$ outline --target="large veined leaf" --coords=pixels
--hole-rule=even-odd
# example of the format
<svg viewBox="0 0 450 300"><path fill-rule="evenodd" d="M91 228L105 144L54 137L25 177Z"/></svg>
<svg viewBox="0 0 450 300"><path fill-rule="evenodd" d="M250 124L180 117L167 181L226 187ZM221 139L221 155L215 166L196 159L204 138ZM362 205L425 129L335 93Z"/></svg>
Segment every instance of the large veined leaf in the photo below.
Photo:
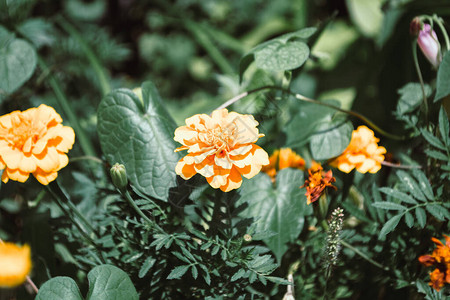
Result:
<svg viewBox="0 0 450 300"><path fill-rule="evenodd" d="M447 52L444 56L442 62L440 63L437 75L436 92L435 96L434 101L435 102L445 97L450 94L450 85L448 84L450 80L450 54Z"/></svg>
<svg viewBox="0 0 450 300"><path fill-rule="evenodd" d="M410 112L414 111L420 104L423 100L423 94L421 86L419 83L408 83L396 92L401 96L397 104L397 113L401 115ZM429 85L425 85L424 90L427 97L431 95L432 90Z"/></svg>
<svg viewBox="0 0 450 300"><path fill-rule="evenodd" d="M139 300L138 295L132 281L126 273L117 267L110 265L100 265L91 270L88 275L89 285L89 291L86 300L121 300L125 299L130 300ZM68 277L55 277L44 283L41 287L36 297L36 300L84 300L77 285L74 280Z"/></svg>
<svg viewBox="0 0 450 300"><path fill-rule="evenodd" d="M337 156L343 152L349 144L351 139L353 128L352 123L348 121L346 122L341 121L335 122L331 122L328 124L323 123L319 128L319 131L314 134L311 138L310 147L312 155L315 160L325 160Z"/></svg>
<svg viewBox="0 0 450 300"><path fill-rule="evenodd" d="M37 61L37 56L34 48L29 43L24 40L16 38L13 34L9 33L4 27L0 26L0 101L9 94L12 93L22 86L32 75L35 69Z"/></svg>
<svg viewBox="0 0 450 300"><path fill-rule="evenodd" d="M177 147L173 139L173 135L176 125L163 106L159 95L154 85L150 82L145 82L142 86L142 99L131 90L123 89L116 90L104 97L98 108L98 131L102 150L108 161L112 164L117 162L125 165L129 179L138 189L156 198L167 201L169 189L176 185L175 165L181 156L173 151Z"/></svg>
<svg viewBox="0 0 450 300"><path fill-rule="evenodd" d="M294 241L302 231L305 220L305 216L312 213L312 207L306 204L306 198L304 189L299 188L304 182L304 176L302 171L288 168L278 172L276 179L276 188L273 187L271 179L265 174L261 173L254 178L244 183L240 190L241 197L239 202L247 202L249 207L241 214L246 217L254 217L257 222L257 231L270 231L277 234L263 240L274 253L279 262L288 248L287 243Z"/></svg>

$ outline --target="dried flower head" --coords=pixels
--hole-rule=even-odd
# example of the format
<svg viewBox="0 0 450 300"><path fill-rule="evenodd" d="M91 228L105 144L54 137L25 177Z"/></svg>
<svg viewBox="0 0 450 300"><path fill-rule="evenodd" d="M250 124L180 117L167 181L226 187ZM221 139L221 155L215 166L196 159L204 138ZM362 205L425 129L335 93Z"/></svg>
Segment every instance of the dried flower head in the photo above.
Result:
<svg viewBox="0 0 450 300"><path fill-rule="evenodd" d="M6 243L0 242L0 287L5 287L9 288L14 287L20 285L25 281L27 276L31 270L32 265L31 260L31 254L29 245L19 246L12 243Z"/></svg>
<svg viewBox="0 0 450 300"><path fill-rule="evenodd" d="M258 122L250 115L244 115L233 112L229 112L225 109L213 111L211 116L204 114L198 114L186 119L186 126L182 126L176 129L174 140L184 145L174 151L188 150L188 154L179 161L176 167L176 173L186 180L198 173L205 177L210 185L214 188L219 188L225 192L241 187L242 177L251 178L260 172L263 165L269 164L268 154L260 147L254 144L262 136L257 129Z"/></svg>
<svg viewBox="0 0 450 300"><path fill-rule="evenodd" d="M269 158L269 162L270 161L269 165L262 168L262 172L267 173L274 181L277 171L281 170L285 168L295 168L303 170L305 169L305 162L303 158L289 148L282 148L278 150L275 150Z"/></svg>
<svg viewBox="0 0 450 300"><path fill-rule="evenodd" d="M437 268L432 272L430 272L430 281L429 285L438 291L443 287L445 283L450 283L450 237L445 235L444 236L446 241L445 245L439 240L433 237L431 240L436 244L436 248L431 255L424 255L419 257L419 262L426 266L434 266Z"/></svg>
<svg viewBox="0 0 450 300"><path fill-rule="evenodd" d="M51 107L43 104L36 108L31 108L22 112L20 111L15 111L6 115L0 116L0 169L5 169L2 176L2 181L6 183L9 179L21 182L25 182L31 173L42 184L46 185L57 178L57 172L68 164L68 158L66 154L72 147L75 139L74 130L70 127L61 125L62 119L58 113Z"/></svg>
<svg viewBox="0 0 450 300"><path fill-rule="evenodd" d="M317 201L323 193L326 187L331 187L337 190L337 188L331 184L336 181L332 175L332 171L330 170L326 172L323 171L323 168L320 163L313 162L311 167L308 170L309 178L305 180L305 184L299 188L306 187L306 192L305 194L307 198L307 203L308 205L313 202Z"/></svg>
<svg viewBox="0 0 450 300"><path fill-rule="evenodd" d="M384 153L386 153L386 149L382 146L378 146L379 139L374 136L374 132L365 126L360 126L355 130L353 131L350 143L344 152L329 164L336 167L343 172L348 173L355 168L358 172L363 173L369 172L370 173L377 173L381 168L381 164L384 160Z"/></svg>

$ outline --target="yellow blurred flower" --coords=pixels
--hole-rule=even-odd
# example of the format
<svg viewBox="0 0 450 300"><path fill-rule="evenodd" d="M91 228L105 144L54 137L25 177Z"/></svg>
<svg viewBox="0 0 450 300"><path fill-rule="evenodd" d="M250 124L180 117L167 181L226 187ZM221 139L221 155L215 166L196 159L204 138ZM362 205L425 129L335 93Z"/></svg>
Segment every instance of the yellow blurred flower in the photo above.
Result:
<svg viewBox="0 0 450 300"><path fill-rule="evenodd" d="M365 126L360 126L355 130L353 131L350 143L344 152L330 163L330 165L336 167L343 172L348 173L355 168L358 172L363 173L369 172L370 173L375 173L379 171L381 167L381 164L384 160L384 154L386 153L386 149L382 146L378 146L379 139L374 136L374 132Z"/></svg>
<svg viewBox="0 0 450 300"><path fill-rule="evenodd" d="M179 161L176 167L176 173L186 180L198 173L205 177L210 185L214 188L219 188L225 192L241 187L242 180L241 175L247 178L251 178L260 172L263 165L269 164L268 154L260 147L254 144L262 136L257 129L258 122L250 115L244 115L233 112L229 113L227 109L213 111L211 116L204 114L198 114L186 119L186 126L182 126L176 129L174 140L182 144L176 151L188 150L188 154Z"/></svg>
<svg viewBox="0 0 450 300"><path fill-rule="evenodd" d="M269 158L270 163L262 168L262 172L266 173L273 179L275 178L277 171L281 170L285 168L295 168L299 169L304 170L305 166L305 162L303 158L289 148L281 148L280 150L275 150Z"/></svg>
<svg viewBox="0 0 450 300"><path fill-rule="evenodd" d="M28 245L20 246L16 245L12 243L4 243L0 242L0 287L6 287L8 288L17 286L22 284L26 280L26 276L30 273L32 267L30 247Z"/></svg>
<svg viewBox="0 0 450 300"><path fill-rule="evenodd" d="M21 182L25 182L31 173L41 184L46 185L57 178L57 172L68 164L68 158L66 154L72 147L75 139L74 130L70 127L61 125L62 119L58 113L51 107L43 104L36 108L31 108L22 112L20 111L15 111L0 117L0 170L4 169L2 177L2 181L6 183L9 179Z"/></svg>

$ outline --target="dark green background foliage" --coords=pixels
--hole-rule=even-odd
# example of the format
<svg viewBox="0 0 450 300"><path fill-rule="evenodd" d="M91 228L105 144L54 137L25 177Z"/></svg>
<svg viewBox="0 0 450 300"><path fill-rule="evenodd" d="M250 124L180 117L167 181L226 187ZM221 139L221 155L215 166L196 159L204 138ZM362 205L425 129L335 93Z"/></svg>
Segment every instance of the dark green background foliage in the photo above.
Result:
<svg viewBox="0 0 450 300"><path fill-rule="evenodd" d="M424 83L423 88L415 70L409 24L414 16L435 13L450 21L450 4L439 0L350 0L328 1L287 0L209 1L65 0L0 0L0 115L44 104L53 106L76 132L76 142L69 154L70 164L59 172L58 181L45 189L32 177L24 184L11 181L0 186L0 239L31 245L34 267L30 277L41 289L36 299L281 299L285 293L288 274L293 274L296 299L444 299L450 293L446 287L439 293L428 287L428 269L419 264L418 257L435 249L429 238L449 234L450 139L449 134L450 54L446 53L438 70L434 70L419 51L418 60ZM174 173L175 165L182 155L172 151L179 146L173 139L173 131L193 114L208 113L240 92L261 89L233 104L229 109L254 116L264 137L257 142L270 154L280 147L291 147L310 164L314 159L333 171L338 191L329 190L319 201L307 206L303 185L308 173L290 168L279 172L274 181L264 172L244 182L239 190L226 193L212 189L199 174L186 182ZM365 123L362 119L343 112L350 109L365 116L386 131L401 136L400 140L375 132L387 151L386 162L410 167L405 169L384 166L377 174L344 173L326 164L349 145L352 130ZM327 219L335 207L343 207L345 216L337 265L328 273L325 255ZM129 185L120 192L110 183L109 168L117 162L126 165ZM0 292L0 298L12 295L19 299L34 299L24 287ZM300 100L296 93L322 101L317 104ZM80 215L74 214L66 197L70 198ZM435 28L445 50L443 34ZM51 197L62 199L60 206ZM141 96L135 89L141 87Z"/></svg>

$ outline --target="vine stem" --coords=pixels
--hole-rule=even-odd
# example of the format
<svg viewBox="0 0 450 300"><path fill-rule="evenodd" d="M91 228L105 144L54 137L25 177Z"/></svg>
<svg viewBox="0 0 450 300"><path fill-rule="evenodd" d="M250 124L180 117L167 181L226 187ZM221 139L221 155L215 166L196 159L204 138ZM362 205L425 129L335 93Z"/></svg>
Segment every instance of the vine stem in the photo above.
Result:
<svg viewBox="0 0 450 300"><path fill-rule="evenodd" d="M351 110L346 110L336 106L307 97L297 93L292 92L291 90L276 86L264 86L248 91L244 92L228 100L216 109L216 110L225 108L236 102L249 95L263 90L270 89L277 90L288 93L293 96L297 99L306 102L312 103L334 109L335 110L350 115L359 119L365 123L376 131L385 136L392 139L397 140L404 140L408 138L404 136L398 136L390 133L382 129L369 119L359 113L355 112Z"/></svg>
<svg viewBox="0 0 450 300"><path fill-rule="evenodd" d="M26 281L32 288L36 295L37 293L38 295L39 290L35 283L33 282L31 278L27 275L26 277ZM0 237L0 244L4 244L4 242Z"/></svg>

